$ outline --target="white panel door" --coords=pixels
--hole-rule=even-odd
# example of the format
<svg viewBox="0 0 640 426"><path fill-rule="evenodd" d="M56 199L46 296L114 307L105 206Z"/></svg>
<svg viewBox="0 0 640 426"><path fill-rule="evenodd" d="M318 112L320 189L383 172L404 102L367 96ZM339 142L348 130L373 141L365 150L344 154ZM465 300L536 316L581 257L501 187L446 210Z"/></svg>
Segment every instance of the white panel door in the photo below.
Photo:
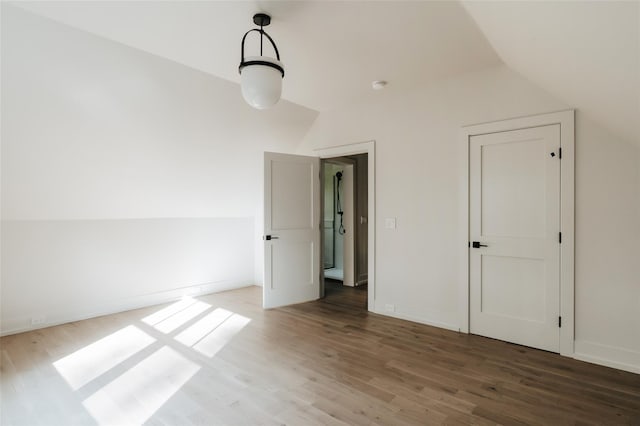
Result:
<svg viewBox="0 0 640 426"><path fill-rule="evenodd" d="M559 351L559 333L560 285L559 279L560 173L560 125L545 126L476 136L470 138L470 311L470 332L476 334L555 352Z"/></svg>
<svg viewBox="0 0 640 426"><path fill-rule="evenodd" d="M320 161L318 157L309 157L265 152L264 157L265 184L264 201L265 234L264 239L265 281L263 291L263 307L270 308L318 299L320 294L320 177L319 173Z"/></svg>

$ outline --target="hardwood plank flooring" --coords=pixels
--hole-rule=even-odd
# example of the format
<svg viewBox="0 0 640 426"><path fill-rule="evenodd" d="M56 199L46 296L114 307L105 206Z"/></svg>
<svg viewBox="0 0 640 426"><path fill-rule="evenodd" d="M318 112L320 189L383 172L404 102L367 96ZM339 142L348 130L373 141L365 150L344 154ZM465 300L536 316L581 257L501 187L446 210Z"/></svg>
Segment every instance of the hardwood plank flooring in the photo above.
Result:
<svg viewBox="0 0 640 426"><path fill-rule="evenodd" d="M477 336L467 335L373 314L366 311L366 288L350 288L328 284L325 300L265 311L261 307L261 288L251 287L102 317L0 338L1 425L6 426L126 424L171 425L471 425L571 425L640 425L640 375L581 362L550 353Z"/></svg>

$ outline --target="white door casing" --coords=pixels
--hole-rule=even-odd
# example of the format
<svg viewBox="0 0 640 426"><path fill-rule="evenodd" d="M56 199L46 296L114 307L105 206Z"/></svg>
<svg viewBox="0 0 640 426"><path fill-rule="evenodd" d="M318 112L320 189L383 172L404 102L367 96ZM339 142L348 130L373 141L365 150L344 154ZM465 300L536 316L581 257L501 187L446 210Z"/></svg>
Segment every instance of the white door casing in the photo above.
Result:
<svg viewBox="0 0 640 426"><path fill-rule="evenodd" d="M354 287L354 270L355 266L354 261L355 249L354 245L355 241L355 218L354 214L355 210L354 195L354 164L344 165L343 172L343 180L341 200L343 211L343 221L346 231L343 237L344 244L343 253L343 285Z"/></svg>
<svg viewBox="0 0 640 426"><path fill-rule="evenodd" d="M555 352L559 351L559 323L560 297L559 274L560 248L559 234L560 226L560 124L472 136L469 141L470 225L470 240L488 247L469 248L470 292L470 331L473 333Z"/></svg>
<svg viewBox="0 0 640 426"><path fill-rule="evenodd" d="M265 273L265 281L263 289L263 308L271 308L319 299L320 281L320 158L264 152L265 187L264 191Z"/></svg>
<svg viewBox="0 0 640 426"><path fill-rule="evenodd" d="M562 151L562 158L560 162L560 232L562 232L562 242L560 246L560 314L562 321L560 332L560 354L564 356L575 357L574 303L575 297L575 176L575 110L566 110L463 126L460 131L459 163L459 222L458 245L459 261L458 265L459 301L459 331L469 333L470 303L470 250L468 245L470 240L470 207L469 203L470 187L469 175L470 161L470 139L474 136L556 124L560 125L560 147Z"/></svg>

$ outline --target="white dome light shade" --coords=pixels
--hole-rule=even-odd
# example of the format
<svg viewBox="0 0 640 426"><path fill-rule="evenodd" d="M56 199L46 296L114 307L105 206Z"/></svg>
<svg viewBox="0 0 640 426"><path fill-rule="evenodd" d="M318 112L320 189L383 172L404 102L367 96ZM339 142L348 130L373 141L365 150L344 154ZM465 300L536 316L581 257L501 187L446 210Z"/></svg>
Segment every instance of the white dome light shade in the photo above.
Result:
<svg viewBox="0 0 640 426"><path fill-rule="evenodd" d="M253 107L257 109L266 109L276 104L281 97L283 72L280 70L284 68L281 62L273 58L261 56L255 57L248 57L244 59L244 65L241 69L241 92L246 102ZM276 67L265 64L263 63L274 64Z"/></svg>
<svg viewBox="0 0 640 426"><path fill-rule="evenodd" d="M270 25L271 19L269 15L262 13L258 13L253 16L253 23L261 27L259 29L255 28L248 31L244 34L241 44L241 59L239 67L239 71L241 75L241 92L246 102L251 106L257 109L266 109L276 104L279 100L281 96L282 86L282 80L284 76L284 68L280 60L280 55L276 45L272 38L264 31L264 27ZM245 41L248 35L254 32L260 33L260 56L248 57L245 58ZM276 59L269 57L263 55L263 45L264 37L271 44L275 53Z"/></svg>

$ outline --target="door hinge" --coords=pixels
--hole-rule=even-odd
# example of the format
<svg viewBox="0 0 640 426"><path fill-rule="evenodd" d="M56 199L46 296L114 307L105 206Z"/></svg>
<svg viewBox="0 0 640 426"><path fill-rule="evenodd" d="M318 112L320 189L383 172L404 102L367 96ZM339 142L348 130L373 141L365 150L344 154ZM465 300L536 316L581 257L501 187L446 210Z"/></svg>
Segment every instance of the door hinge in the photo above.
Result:
<svg viewBox="0 0 640 426"><path fill-rule="evenodd" d="M560 315L558 318L558 327L561 328L562 324L562 318Z"/></svg>
<svg viewBox="0 0 640 426"><path fill-rule="evenodd" d="M563 233L559 232L559 237L558 235L559 239L559 242L561 245L562 241L562 234Z"/></svg>

